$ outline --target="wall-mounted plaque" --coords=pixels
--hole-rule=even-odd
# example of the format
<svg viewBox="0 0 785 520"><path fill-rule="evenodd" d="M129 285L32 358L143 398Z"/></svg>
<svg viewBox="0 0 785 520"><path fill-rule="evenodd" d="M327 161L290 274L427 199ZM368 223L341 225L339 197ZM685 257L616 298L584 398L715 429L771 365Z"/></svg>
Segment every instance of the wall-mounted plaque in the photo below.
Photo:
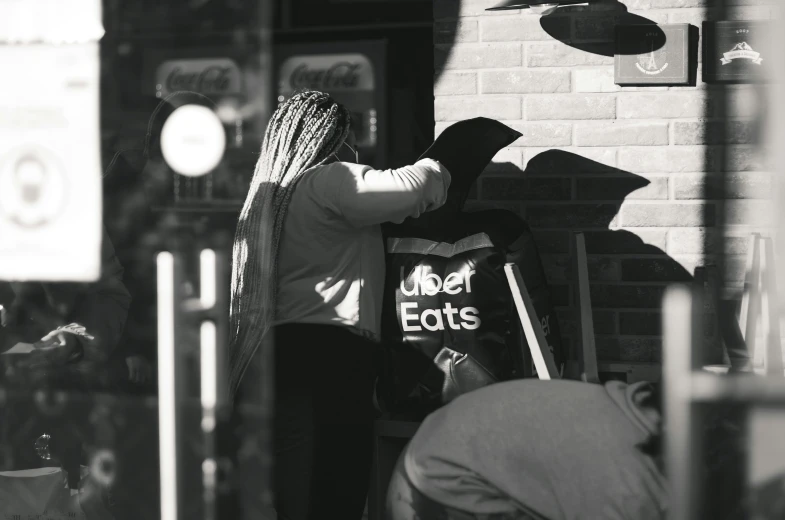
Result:
<svg viewBox="0 0 785 520"><path fill-rule="evenodd" d="M719 21L719 22L703 22L703 78L705 82L733 82L738 83L763 81L769 72L767 63L771 61L770 42L769 32L772 26L769 21Z"/></svg>
<svg viewBox="0 0 785 520"><path fill-rule="evenodd" d="M615 63L615 83L621 85L689 85L691 80L690 67L690 24L652 25L617 25L616 30Z"/></svg>

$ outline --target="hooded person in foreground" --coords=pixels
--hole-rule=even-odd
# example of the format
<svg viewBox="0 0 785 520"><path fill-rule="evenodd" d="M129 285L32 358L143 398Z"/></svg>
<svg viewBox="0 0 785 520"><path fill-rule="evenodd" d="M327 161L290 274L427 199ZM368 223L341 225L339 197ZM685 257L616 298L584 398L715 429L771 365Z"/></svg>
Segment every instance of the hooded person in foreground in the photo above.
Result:
<svg viewBox="0 0 785 520"><path fill-rule="evenodd" d="M529 379L498 383L461 396L427 417L400 457L388 490L386 520L432 519L437 520L643 520L667 518L669 503L668 484L663 452L669 425L663 420L662 383L639 382L628 384L618 381L594 384L568 380L545 381ZM784 480L782 476L752 488L746 478L750 448L746 425L746 408L725 403L701 409L696 476L706 489L695 518L734 520L748 519L765 510L762 518L782 518L785 510L780 494L765 495Z"/></svg>
<svg viewBox="0 0 785 520"><path fill-rule="evenodd" d="M650 383L642 382L629 385L618 381L598 385L566 380L521 380L495 384L461 396L426 419L400 458L391 482L387 499L387 520L412 520L416 518L439 520L559 520L567 519L648 520L665 518L667 506L666 482L662 472L658 450L661 422L657 392Z"/></svg>

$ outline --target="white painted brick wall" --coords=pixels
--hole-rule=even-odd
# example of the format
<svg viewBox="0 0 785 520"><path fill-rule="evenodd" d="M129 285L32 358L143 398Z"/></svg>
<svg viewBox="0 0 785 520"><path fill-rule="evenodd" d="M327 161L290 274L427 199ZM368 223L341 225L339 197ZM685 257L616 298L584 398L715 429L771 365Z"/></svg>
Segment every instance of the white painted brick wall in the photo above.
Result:
<svg viewBox="0 0 785 520"><path fill-rule="evenodd" d="M526 120L575 120L594 119L611 120L616 118L616 99L612 96L559 95L557 96L535 96L527 97L524 101Z"/></svg>
<svg viewBox="0 0 785 520"><path fill-rule="evenodd" d="M475 72L464 72L460 73L452 72L445 72L435 81L434 92L436 96L469 95L477 94L478 90L477 84L478 82L478 74Z"/></svg>
<svg viewBox="0 0 785 520"><path fill-rule="evenodd" d="M522 57L522 48L520 44L496 44L482 43L476 44L462 43L454 45L446 54L442 68L449 69L472 69L517 67L521 65ZM441 49L437 48L437 55ZM438 61L435 66L439 67Z"/></svg>
<svg viewBox="0 0 785 520"><path fill-rule="evenodd" d="M515 94L538 93L567 93L571 91L570 75L568 70L507 70L503 71L492 71L480 72L482 86L480 91L484 94L491 94L508 93Z"/></svg>
<svg viewBox="0 0 785 520"><path fill-rule="evenodd" d="M435 121L456 121L476 117L486 117L501 120L520 120L522 115L520 100L514 97L485 97L445 96L435 99Z"/></svg>
<svg viewBox="0 0 785 520"><path fill-rule="evenodd" d="M701 82L699 64L697 85L684 87L620 87L614 84L613 57L614 26L620 15L602 4L551 15L546 20L522 11L486 12L490 0L434 0L435 84L436 135L453 122L481 115L501 120L524 135L496 156L468 206L472 208L502 207L517 211L530 220L543 257L568 338L575 327L569 322L571 302L566 255L570 231L586 231L601 353L622 359L657 360L659 339L651 324L659 321L658 299L670 271L707 264L717 253L718 224L723 217L730 226L725 229L726 278L732 285L739 282L749 232L766 225L771 179L765 157L756 144L756 117L765 112L762 96L753 85L729 86L726 105L716 100L717 87ZM629 12L657 23L700 23L717 18L711 0L621 0ZM776 0L729 0L728 19L770 19ZM543 152L560 150L590 160L573 167L557 167L543 160ZM726 203L718 206L712 182L723 171L727 177Z"/></svg>
<svg viewBox="0 0 785 520"><path fill-rule="evenodd" d="M575 123L575 144L579 146L639 146L643 145L654 146L661 146L668 145L669 141L668 123L652 121L640 122L618 122L614 121L595 124Z"/></svg>

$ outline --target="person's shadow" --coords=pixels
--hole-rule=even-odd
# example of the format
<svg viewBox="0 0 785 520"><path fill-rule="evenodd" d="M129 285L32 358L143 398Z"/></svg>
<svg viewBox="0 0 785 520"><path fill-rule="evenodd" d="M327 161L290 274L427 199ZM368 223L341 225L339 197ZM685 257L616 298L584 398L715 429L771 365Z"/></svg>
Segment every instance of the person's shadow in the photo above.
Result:
<svg viewBox="0 0 785 520"><path fill-rule="evenodd" d="M626 171L562 150L543 151L529 160L524 170L511 163L493 163L480 178L475 195L480 194L482 200L470 200L466 206L480 208L491 206L521 205L521 211L534 233L551 287L554 304L562 308L559 317L566 343L577 333L572 300L571 236L575 231L584 233L588 258L592 302L599 360L622 362L660 362L660 306L667 284L691 282L694 275L665 252L666 230L646 228L644 216L651 208L636 201L667 197L667 187ZM636 233L618 226L642 229Z"/></svg>
<svg viewBox="0 0 785 520"><path fill-rule="evenodd" d="M584 231L592 281L591 293L599 359L619 361L656 362L660 361L661 333L661 302L666 285L676 282L684 283L693 281L692 265L688 269L666 254L667 230L646 227L643 221L650 212L638 200L667 199L667 180L660 178L653 181L561 150L550 150L530 159L523 173L513 164L494 164L493 170L510 174L508 179L480 177L481 200L474 203L480 207L513 205L515 211L520 209L534 232L548 275L554 302L563 308L560 318L563 333L574 336L575 329L570 304L568 241L570 231ZM556 42L587 55L591 62L610 64L615 53L636 54L640 50L619 48L615 45L615 27L621 24L646 25L656 32L658 21L634 13L620 0L598 0L587 6L562 6L544 17L529 13L515 19L521 30L533 33L538 42ZM479 17L481 24L492 26L494 21L514 15L518 11L484 12L502 2L469 0L434 0L435 35L435 83L438 96L440 82L452 69L453 55L465 35L471 38L471 26L460 23L469 17ZM695 80L697 57L697 33L690 31L691 85ZM700 215L689 227L714 227L713 214ZM716 327L716 319L708 316L707 328ZM719 362L716 352L706 357L711 362ZM636 232L620 229L619 224L627 229L640 228ZM630 207L620 208L625 199Z"/></svg>

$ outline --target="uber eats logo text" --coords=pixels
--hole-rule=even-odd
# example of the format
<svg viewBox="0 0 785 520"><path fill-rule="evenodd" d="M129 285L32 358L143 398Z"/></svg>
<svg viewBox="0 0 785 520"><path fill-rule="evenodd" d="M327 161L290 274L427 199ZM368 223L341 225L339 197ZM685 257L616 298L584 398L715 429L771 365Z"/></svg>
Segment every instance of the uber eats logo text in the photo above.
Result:
<svg viewBox="0 0 785 520"><path fill-rule="evenodd" d="M425 329L431 331L445 330L446 326L456 330L464 329L469 330L479 329L481 322L478 309L474 307L455 308L447 301L442 309L427 309L420 311L418 302L401 302L399 311L403 332L416 332ZM454 272L446 276L444 280L437 274L428 272L424 274L422 266L417 266L411 279L410 287L406 288L407 282L403 266L400 271L400 290L406 297L419 296L435 296L440 293L452 295L458 294L465 290L467 294L472 292L471 277L476 273L473 269L464 273Z"/></svg>

